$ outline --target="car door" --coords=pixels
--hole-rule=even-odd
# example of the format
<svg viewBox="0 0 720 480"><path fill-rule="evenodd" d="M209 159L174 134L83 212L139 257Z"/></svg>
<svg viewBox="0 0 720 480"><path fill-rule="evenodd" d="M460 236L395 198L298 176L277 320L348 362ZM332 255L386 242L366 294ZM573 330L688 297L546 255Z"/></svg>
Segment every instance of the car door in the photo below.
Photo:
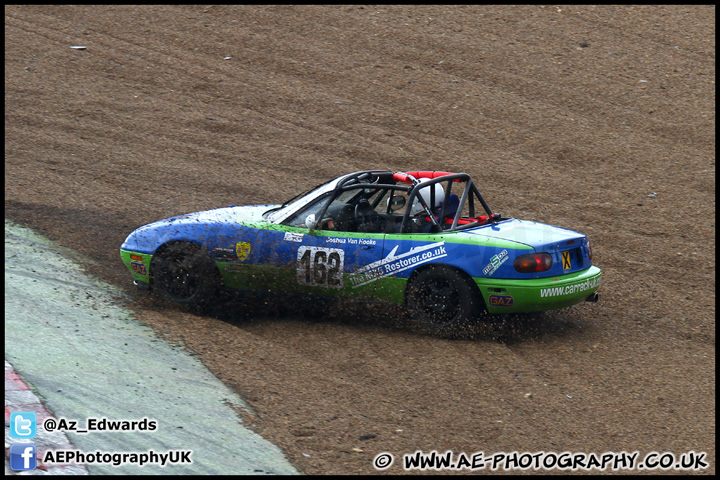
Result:
<svg viewBox="0 0 720 480"><path fill-rule="evenodd" d="M352 232L339 232L318 230L306 236L303 243L298 246L295 268L296 282L301 290L310 293L348 297L373 297L375 284L357 280L357 272L379 260L382 254L383 234L360 234Z"/></svg>
<svg viewBox="0 0 720 480"><path fill-rule="evenodd" d="M300 227L287 226L280 229L267 229L260 232L255 242L256 262L254 271L257 276L254 282L257 286L281 292L298 292L331 296L354 297L358 296L373 297L374 285L358 281L355 274L364 267L381 259L384 234L364 234L318 230L309 231Z"/></svg>
<svg viewBox="0 0 720 480"><path fill-rule="evenodd" d="M259 247L257 262L264 287L285 292L300 292L331 296L341 296L354 297L359 296L372 297L375 286L355 281L355 273L362 268L379 260L383 249L383 234L352 231L356 229L354 201L361 196L360 188L347 191L333 192L316 200L279 225L270 224L259 233L256 243ZM324 218L315 220L321 214Z"/></svg>

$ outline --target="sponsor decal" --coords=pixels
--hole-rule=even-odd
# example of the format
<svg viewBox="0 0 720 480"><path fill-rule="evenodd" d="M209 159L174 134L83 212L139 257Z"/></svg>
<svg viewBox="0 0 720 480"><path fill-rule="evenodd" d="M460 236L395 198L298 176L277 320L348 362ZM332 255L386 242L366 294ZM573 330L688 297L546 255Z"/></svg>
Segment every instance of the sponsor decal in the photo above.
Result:
<svg viewBox="0 0 720 480"><path fill-rule="evenodd" d="M441 241L412 249L404 254L397 255L398 245L383 259L365 266L359 269L349 277L352 283L353 289L362 286L388 276L395 275L411 268L414 268L422 264L447 256L445 242Z"/></svg>
<svg viewBox="0 0 720 480"><path fill-rule="evenodd" d="M224 271L228 273L240 273L243 271L248 269L249 265L228 265L224 267Z"/></svg>
<svg viewBox="0 0 720 480"><path fill-rule="evenodd" d="M569 285L562 287L556 287L540 289L540 294L541 298L550 297L569 295L573 295L579 293L598 288L600 284L601 277L600 276L592 278L576 284Z"/></svg>
<svg viewBox="0 0 720 480"><path fill-rule="evenodd" d="M146 276L147 274L147 267L143 263L137 262L131 262L130 265L133 272L140 275Z"/></svg>
<svg viewBox="0 0 720 480"><path fill-rule="evenodd" d="M284 240L287 241L295 242L300 243L303 241L304 234L300 233L290 232L285 232L284 236Z"/></svg>
<svg viewBox="0 0 720 480"><path fill-rule="evenodd" d="M492 306L510 307L514 305L514 300L512 296L506 295L489 295L489 304Z"/></svg>
<svg viewBox="0 0 720 480"><path fill-rule="evenodd" d="M483 270L483 274L490 276L508 259L508 252L505 248L504 250L490 258L490 263Z"/></svg>
<svg viewBox="0 0 720 480"><path fill-rule="evenodd" d="M212 250L214 256L216 260L225 261L232 261L237 260L236 249L231 247L214 247Z"/></svg>
<svg viewBox="0 0 720 480"><path fill-rule="evenodd" d="M251 244L247 242L238 242L235 249L237 257L239 261L243 261L247 260L250 254L251 250Z"/></svg>

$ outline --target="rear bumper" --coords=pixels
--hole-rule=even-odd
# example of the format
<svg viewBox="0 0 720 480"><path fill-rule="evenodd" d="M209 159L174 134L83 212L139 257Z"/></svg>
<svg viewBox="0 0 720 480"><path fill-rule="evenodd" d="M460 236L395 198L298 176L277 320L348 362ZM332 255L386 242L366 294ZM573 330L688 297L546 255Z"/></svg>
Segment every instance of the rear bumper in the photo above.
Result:
<svg viewBox="0 0 720 480"><path fill-rule="evenodd" d="M474 279L484 298L488 311L492 314L529 312L549 310L567 307L586 301L598 301L595 292L599 289L602 273L598 267L593 266L586 270L557 277L527 280L511 280L480 278Z"/></svg>

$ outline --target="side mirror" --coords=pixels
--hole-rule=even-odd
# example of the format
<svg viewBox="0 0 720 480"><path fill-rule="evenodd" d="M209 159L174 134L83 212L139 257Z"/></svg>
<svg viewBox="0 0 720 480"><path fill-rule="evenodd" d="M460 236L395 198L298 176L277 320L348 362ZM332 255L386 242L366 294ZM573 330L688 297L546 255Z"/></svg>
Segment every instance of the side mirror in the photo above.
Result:
<svg viewBox="0 0 720 480"><path fill-rule="evenodd" d="M315 215L311 214L306 217L305 222L305 226L311 231L315 229L316 228L316 224Z"/></svg>
<svg viewBox="0 0 720 480"><path fill-rule="evenodd" d="M394 195L389 199L388 200L389 206L391 211L396 211L400 209L406 205L406 200L405 196L401 195Z"/></svg>

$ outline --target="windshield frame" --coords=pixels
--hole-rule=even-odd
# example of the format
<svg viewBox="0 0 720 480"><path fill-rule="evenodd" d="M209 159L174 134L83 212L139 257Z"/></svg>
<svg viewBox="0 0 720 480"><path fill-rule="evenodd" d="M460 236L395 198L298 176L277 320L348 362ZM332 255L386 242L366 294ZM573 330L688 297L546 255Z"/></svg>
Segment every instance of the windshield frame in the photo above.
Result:
<svg viewBox="0 0 720 480"><path fill-rule="evenodd" d="M345 185L368 183L377 183L380 175L388 175L392 176L392 172L388 171L381 171L369 170L347 174L319 185L302 194L297 195L281 205L274 207L263 214L263 219L275 224L281 224L301 209L304 208L316 199Z"/></svg>

